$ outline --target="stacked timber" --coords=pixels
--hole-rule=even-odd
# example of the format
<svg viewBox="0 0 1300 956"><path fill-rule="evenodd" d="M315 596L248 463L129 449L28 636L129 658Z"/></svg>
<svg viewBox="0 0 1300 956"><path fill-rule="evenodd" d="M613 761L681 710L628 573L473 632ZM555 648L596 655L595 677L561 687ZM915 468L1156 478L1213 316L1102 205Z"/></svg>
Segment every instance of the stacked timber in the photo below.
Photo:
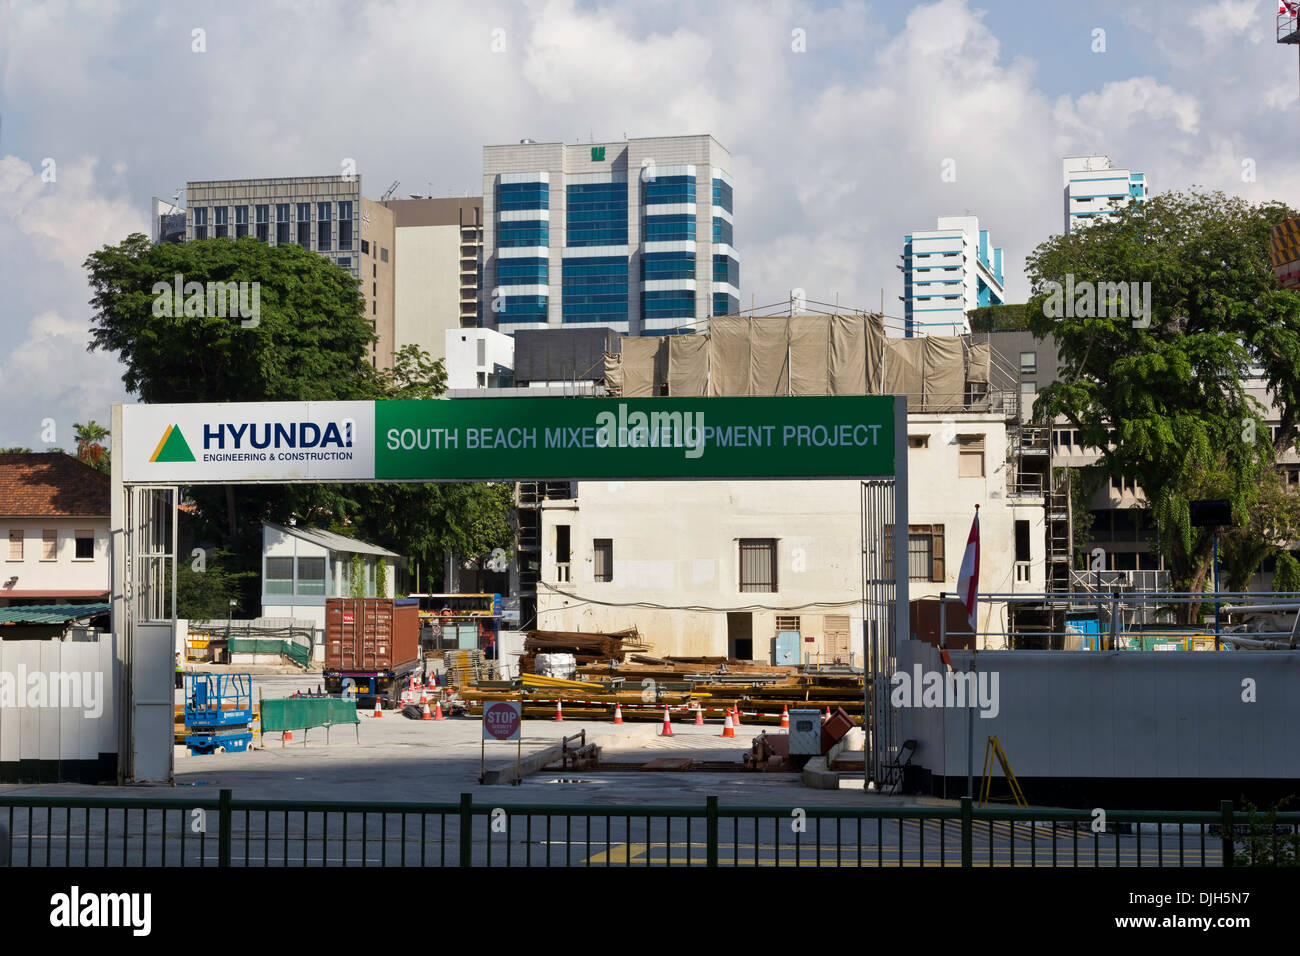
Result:
<svg viewBox="0 0 1300 956"><path fill-rule="evenodd" d="M623 662L628 651L643 650L645 646L635 628L613 632L578 632L531 630L526 633L524 651L520 658L520 672L536 672L536 658L539 653L553 654L558 653L572 654L579 666L611 661Z"/></svg>

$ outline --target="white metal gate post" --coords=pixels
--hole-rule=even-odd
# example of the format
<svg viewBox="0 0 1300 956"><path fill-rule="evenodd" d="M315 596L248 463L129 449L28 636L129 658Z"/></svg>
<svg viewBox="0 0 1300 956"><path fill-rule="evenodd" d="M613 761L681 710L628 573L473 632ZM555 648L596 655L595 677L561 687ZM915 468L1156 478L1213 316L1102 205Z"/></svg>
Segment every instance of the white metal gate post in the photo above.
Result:
<svg viewBox="0 0 1300 956"><path fill-rule="evenodd" d="M173 783L175 605L178 486L126 485L122 479L122 422L121 405L112 406L110 572L112 580L112 627L118 650L120 682L118 783Z"/></svg>

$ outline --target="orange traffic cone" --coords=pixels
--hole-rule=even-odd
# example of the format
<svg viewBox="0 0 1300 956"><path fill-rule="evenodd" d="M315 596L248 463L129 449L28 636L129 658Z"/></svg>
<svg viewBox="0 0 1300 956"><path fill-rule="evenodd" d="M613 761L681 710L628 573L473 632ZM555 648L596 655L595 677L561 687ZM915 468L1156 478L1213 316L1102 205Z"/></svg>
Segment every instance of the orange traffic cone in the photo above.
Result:
<svg viewBox="0 0 1300 956"><path fill-rule="evenodd" d="M435 707L433 717L435 721L445 720L446 718L441 709L440 701L435 701ZM426 705L426 711L427 709L427 703Z"/></svg>
<svg viewBox="0 0 1300 956"><path fill-rule="evenodd" d="M784 729L789 729L790 725L789 723L788 706L783 704L783 709L780 726Z"/></svg>
<svg viewBox="0 0 1300 956"><path fill-rule="evenodd" d="M738 728L741 724L741 712L739 709L739 704L737 703L734 707L734 725Z"/></svg>
<svg viewBox="0 0 1300 956"><path fill-rule="evenodd" d="M555 718L554 716L554 721L560 722L564 720L563 719L561 702L558 698L555 704L557 704Z"/></svg>
<svg viewBox="0 0 1300 956"><path fill-rule="evenodd" d="M722 736L724 738L733 738L736 736L730 709L728 709L725 714Z"/></svg>
<svg viewBox="0 0 1300 956"><path fill-rule="evenodd" d="M422 713L421 720L432 720L433 716L430 710L426 694L422 694Z"/></svg>
<svg viewBox="0 0 1300 956"><path fill-rule="evenodd" d="M666 705L664 712L664 717L663 726L661 732L661 736L673 736L669 709Z"/></svg>
<svg viewBox="0 0 1300 956"><path fill-rule="evenodd" d="M830 719L831 715L829 706L827 706L824 714L823 721Z"/></svg>
<svg viewBox="0 0 1300 956"><path fill-rule="evenodd" d="M380 696L376 693L375 698L375 705L373 715L374 718L382 718L383 716L382 705Z"/></svg>
<svg viewBox="0 0 1300 956"><path fill-rule="evenodd" d="M620 725L624 723L621 712L621 708L620 704L616 702L616 707L613 718L613 724Z"/></svg>
<svg viewBox="0 0 1300 956"><path fill-rule="evenodd" d="M285 742L293 742L293 735L291 730L285 730L282 734L282 747Z"/></svg>
<svg viewBox="0 0 1300 956"><path fill-rule="evenodd" d="M695 711L694 726L703 726L705 722L704 719L703 711L698 701L695 701Z"/></svg>

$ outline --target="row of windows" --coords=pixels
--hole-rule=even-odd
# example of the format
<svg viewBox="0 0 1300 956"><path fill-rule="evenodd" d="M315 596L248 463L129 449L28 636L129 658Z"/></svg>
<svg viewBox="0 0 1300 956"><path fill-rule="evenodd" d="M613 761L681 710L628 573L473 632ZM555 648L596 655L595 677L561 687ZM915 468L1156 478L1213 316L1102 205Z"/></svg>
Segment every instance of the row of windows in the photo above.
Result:
<svg viewBox="0 0 1300 956"><path fill-rule="evenodd" d="M337 249L349 252L353 247L354 231L353 204L350 200L336 203L316 202L317 251L332 251L335 235L333 226L335 208L337 204ZM291 243L290 223L297 222L295 241L304 248L311 249L312 202L276 204L276 241L279 246ZM252 229L250 233L249 205L235 206L234 238L252 236L263 242L270 242L270 204L254 204ZM212 207L211 238L223 238L232 236L229 219L229 206ZM209 238L209 207L195 207L193 211L194 239L200 240ZM289 218L296 210L296 220Z"/></svg>
<svg viewBox="0 0 1300 956"><path fill-rule="evenodd" d="M94 530L75 530L73 534L74 544L74 560L92 560L94 556ZM58 556L58 540L59 534L57 529L43 529L41 533L39 561L56 561ZM8 539L8 561L25 561L25 532L20 529L9 530Z"/></svg>
<svg viewBox="0 0 1300 956"><path fill-rule="evenodd" d="M340 561L337 566L341 580L337 589L333 580L328 578L325 557L266 557L265 562L265 572L263 580L263 593L267 595L332 596L350 594L352 589L351 566L349 561ZM377 597L377 571L375 558L365 559L362 580L362 589L366 597Z"/></svg>
<svg viewBox="0 0 1300 956"><path fill-rule="evenodd" d="M713 302L712 315L716 316L737 314L739 311L739 301L738 297L727 293L715 293L713 295Z"/></svg>
<svg viewBox="0 0 1300 956"><path fill-rule="evenodd" d="M958 447L958 477L985 478L985 436L981 434L962 434L956 436ZM929 448L929 435L908 435L908 449L920 450Z"/></svg>
<svg viewBox="0 0 1300 956"><path fill-rule="evenodd" d="M688 176L671 176L669 177L657 177L655 181L645 184L643 191L645 205L692 203L696 202L696 187L695 178Z"/></svg>
<svg viewBox="0 0 1300 956"><path fill-rule="evenodd" d="M688 214L675 214L671 215L655 216L647 215L643 220L643 239L648 242L665 241L694 241L696 237L696 224L695 217Z"/></svg>
<svg viewBox="0 0 1300 956"><path fill-rule="evenodd" d="M548 275L548 261L543 258L510 258L500 260L498 267L498 280L500 285L523 285L546 284Z"/></svg>
<svg viewBox="0 0 1300 956"><path fill-rule="evenodd" d="M739 539L739 568L738 583L740 592L774 593L778 591L777 558L777 539ZM592 545L593 576L596 583L614 582L614 560L613 541L609 538L595 538ZM557 577L562 581L572 580L569 572L572 556L568 543L570 529L569 525L557 525L556 531Z"/></svg>
<svg viewBox="0 0 1300 956"><path fill-rule="evenodd" d="M547 246L549 242L549 223L544 220L528 220L526 221L513 221L500 223L497 240L498 248Z"/></svg>
<svg viewBox="0 0 1300 956"><path fill-rule="evenodd" d="M696 278L695 252L667 252L665 253L647 253L642 256L642 281L682 279L692 279Z"/></svg>
<svg viewBox="0 0 1300 956"><path fill-rule="evenodd" d="M713 282L725 282L739 289L739 264L737 260L727 255L715 254L713 258Z"/></svg>
<svg viewBox="0 0 1300 956"><path fill-rule="evenodd" d="M498 209L502 211L533 209L547 209L549 205L549 185L544 182L519 183L501 184L498 188Z"/></svg>
<svg viewBox="0 0 1300 956"><path fill-rule="evenodd" d="M720 179L712 179L713 205L721 207L729 213L733 212L733 188Z"/></svg>
<svg viewBox="0 0 1300 956"><path fill-rule="evenodd" d="M713 242L716 244L724 244L730 246L734 246L733 235L733 227L732 223L720 217L713 217Z"/></svg>
<svg viewBox="0 0 1300 956"><path fill-rule="evenodd" d="M691 290L662 290L643 292L642 314L646 319L661 318L690 318L694 316L695 304L695 293Z"/></svg>

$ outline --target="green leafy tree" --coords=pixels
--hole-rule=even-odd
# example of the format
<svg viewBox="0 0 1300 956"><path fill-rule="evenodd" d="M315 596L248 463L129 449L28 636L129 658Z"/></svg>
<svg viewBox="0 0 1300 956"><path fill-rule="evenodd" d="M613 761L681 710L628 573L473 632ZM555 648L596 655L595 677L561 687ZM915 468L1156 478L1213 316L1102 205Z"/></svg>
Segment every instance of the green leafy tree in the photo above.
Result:
<svg viewBox="0 0 1300 956"><path fill-rule="evenodd" d="M1203 587L1212 557L1212 534L1190 525L1189 503L1211 486L1231 501L1235 526L1244 525L1258 498L1261 475L1272 466L1272 448L1257 405L1246 393L1245 380L1252 365L1260 366L1282 416L1279 442L1284 448L1294 438L1300 407L1300 294L1279 288L1269 262L1269 232L1274 224L1296 213L1281 203L1253 204L1218 193L1168 193L1125 208L1119 215L1076 233L1052 237L1029 256L1031 330L1040 336L1053 334L1061 357L1061 378L1042 392L1034 410L1039 422L1062 416L1080 430L1083 444L1104 450L1097 469L1111 478L1131 477L1144 489L1176 590L1197 591ZM1121 305L1116 283L1150 283L1149 317L1132 315L1142 305L1130 294ZM1071 315L1064 315L1064 287L1077 290ZM1184 620L1199 619L1199 607L1185 604ZM1094 292L1090 306L1079 289Z"/></svg>
<svg viewBox="0 0 1300 956"><path fill-rule="evenodd" d="M351 598L365 598L365 590L364 563L360 554L354 553L350 561L350 575L349 590Z"/></svg>
<svg viewBox="0 0 1300 956"><path fill-rule="evenodd" d="M104 447L103 440L109 437L109 430L97 424L93 419L84 424L74 424L77 447L77 459L97 470L107 474L110 470L110 452Z"/></svg>
<svg viewBox="0 0 1300 956"><path fill-rule="evenodd" d="M1287 542L1300 538L1300 497L1275 469L1263 471L1260 479L1257 499L1244 524L1229 530L1221 536L1220 549L1221 573L1225 572L1227 590L1237 592L1247 590L1262 561L1280 552Z"/></svg>
<svg viewBox="0 0 1300 956"><path fill-rule="evenodd" d="M376 565L376 595L381 598L387 596L387 563L385 559L379 558Z"/></svg>
<svg viewBox="0 0 1300 956"><path fill-rule="evenodd" d="M1276 560L1273 582L1273 592L1278 593L1300 593L1300 562L1288 551L1283 550L1279 553Z"/></svg>
<svg viewBox="0 0 1300 956"><path fill-rule="evenodd" d="M257 572L235 570L230 566L237 561L237 557L223 551L214 551L208 555L202 571L194 570L193 562L182 560L177 561L177 616L182 619L199 620L218 620L227 618L231 611L231 601L241 604L257 578Z"/></svg>
<svg viewBox="0 0 1300 956"><path fill-rule="evenodd" d="M1248 815L1246 836L1235 841L1233 864L1239 867L1300 867L1300 835L1291 824L1280 822L1279 814L1288 810L1295 802L1295 796L1287 796L1264 812L1248 801L1243 801Z"/></svg>

